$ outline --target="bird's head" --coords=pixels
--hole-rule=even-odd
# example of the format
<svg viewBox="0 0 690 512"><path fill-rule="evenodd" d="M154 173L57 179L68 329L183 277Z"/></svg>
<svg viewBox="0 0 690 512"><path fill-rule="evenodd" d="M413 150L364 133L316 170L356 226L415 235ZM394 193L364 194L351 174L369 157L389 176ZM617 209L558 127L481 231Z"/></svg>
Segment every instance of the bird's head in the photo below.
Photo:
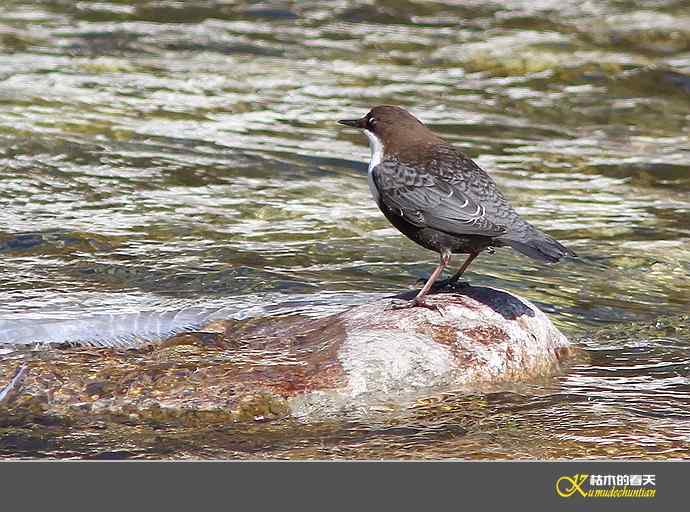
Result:
<svg viewBox="0 0 690 512"><path fill-rule="evenodd" d="M413 148L421 144L442 142L443 141L414 116L404 109L396 106L383 105L372 108L364 117L357 119L338 120L339 124L363 130L369 139L373 151L378 148L382 148L385 153L397 153L403 148Z"/></svg>

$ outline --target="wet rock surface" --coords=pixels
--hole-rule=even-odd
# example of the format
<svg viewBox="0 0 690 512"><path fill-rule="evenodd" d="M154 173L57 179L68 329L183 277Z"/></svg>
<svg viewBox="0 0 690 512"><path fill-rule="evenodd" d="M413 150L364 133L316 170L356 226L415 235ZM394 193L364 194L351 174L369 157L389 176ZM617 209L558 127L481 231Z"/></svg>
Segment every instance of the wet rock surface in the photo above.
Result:
<svg viewBox="0 0 690 512"><path fill-rule="evenodd" d="M124 422L172 422L185 425L266 421L283 418L303 420L331 418L336 415L359 416L385 409L405 408L423 393L461 388L471 393L516 381L528 381L553 374L572 350L567 340L540 310L524 299L500 290L480 287L466 287L452 292L435 294L428 300L439 309L390 309L390 299L380 299L322 319L296 315L240 321L216 321L197 332L177 335L161 344L135 350L100 349L79 347L20 351L8 356L27 366L20 389L13 389L13 399L2 404L4 420L19 424L28 421L76 421L79 417L115 419ZM0 385L12 380L9 363Z"/></svg>

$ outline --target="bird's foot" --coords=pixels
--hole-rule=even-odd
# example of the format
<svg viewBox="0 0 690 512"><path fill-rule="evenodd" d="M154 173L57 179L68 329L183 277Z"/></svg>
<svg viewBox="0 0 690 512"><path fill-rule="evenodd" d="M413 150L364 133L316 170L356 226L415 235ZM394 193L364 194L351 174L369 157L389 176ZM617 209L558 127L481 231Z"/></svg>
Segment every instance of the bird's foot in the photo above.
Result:
<svg viewBox="0 0 690 512"><path fill-rule="evenodd" d="M427 303L424 299L415 299L410 300L396 299L392 299L386 309L394 310L409 309L407 308L421 307L442 313L442 312L438 305L432 304Z"/></svg>

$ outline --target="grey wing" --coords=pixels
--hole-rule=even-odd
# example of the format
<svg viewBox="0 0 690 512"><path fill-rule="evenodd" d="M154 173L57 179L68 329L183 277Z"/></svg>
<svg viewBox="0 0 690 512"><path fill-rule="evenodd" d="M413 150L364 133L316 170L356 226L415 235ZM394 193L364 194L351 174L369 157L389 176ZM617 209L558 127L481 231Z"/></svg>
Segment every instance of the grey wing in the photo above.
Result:
<svg viewBox="0 0 690 512"><path fill-rule="evenodd" d="M414 225L429 227L452 234L465 235L499 236L506 233L506 227L495 223L487 217L485 208L458 182L447 180L429 173L419 171L395 161L384 161L372 170L372 177L384 204L395 213Z"/></svg>

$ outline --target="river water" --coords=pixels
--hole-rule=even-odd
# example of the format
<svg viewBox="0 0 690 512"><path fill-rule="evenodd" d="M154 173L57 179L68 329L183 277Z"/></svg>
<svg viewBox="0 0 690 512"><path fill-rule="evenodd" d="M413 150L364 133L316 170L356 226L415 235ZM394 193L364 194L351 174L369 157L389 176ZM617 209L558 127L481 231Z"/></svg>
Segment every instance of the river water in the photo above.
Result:
<svg viewBox="0 0 690 512"><path fill-rule="evenodd" d="M298 301L305 311L335 311L383 293L405 290L434 267L437 256L413 244L388 225L370 197L365 176L369 153L364 136L340 128L335 120L361 116L374 104L397 104L408 109L487 168L523 216L579 253L582 258L548 267L503 249L479 258L468 273L470 281L515 291L538 304L589 357L554 379L487 394L434 396L411 418L312 425L266 425L208 430L175 428L153 434L146 425L88 435L51 424L14 425L0 432L0 454L7 457L121 457L373 458L687 457L690 449L690 7L686 1L657 1L353 2L239 2L3 0L0 15L0 318L34 320L217 304L262 316L272 305ZM3 383L16 363L5 359Z"/></svg>

